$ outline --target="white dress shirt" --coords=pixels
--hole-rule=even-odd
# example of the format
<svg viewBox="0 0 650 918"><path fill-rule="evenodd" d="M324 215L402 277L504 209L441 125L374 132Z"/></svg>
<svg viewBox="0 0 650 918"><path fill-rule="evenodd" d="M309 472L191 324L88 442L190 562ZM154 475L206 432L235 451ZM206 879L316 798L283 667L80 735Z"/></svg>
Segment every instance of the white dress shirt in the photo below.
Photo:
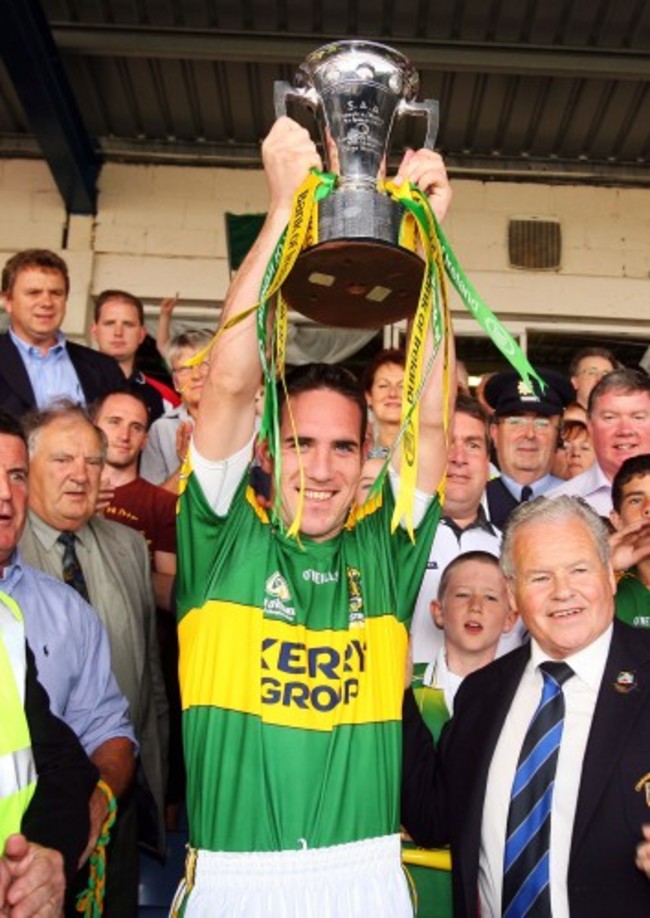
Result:
<svg viewBox="0 0 650 918"><path fill-rule="evenodd" d="M553 918L569 918L567 879L572 834L582 770L577 764L583 761L596 703L610 647L612 625L586 648L564 660L576 673L563 686L565 701L565 722L558 760L551 812L550 856L550 891ZM543 678L537 667L550 657L531 639L531 656L514 697L494 752L488 775L482 820L479 872L479 890L482 918L496 918L501 915L501 904L504 850L511 789L523 740L541 697Z"/></svg>
<svg viewBox="0 0 650 918"><path fill-rule="evenodd" d="M558 487L546 493L546 497L553 498L564 495L583 497L599 516L608 517L613 508L611 494L611 483L596 461L586 471L564 482Z"/></svg>
<svg viewBox="0 0 650 918"><path fill-rule="evenodd" d="M450 671L447 665L445 647L443 646L438 652L436 659L427 666L422 679L422 684L425 686L442 690L443 692L446 707L450 718L453 714L453 706L455 696L463 680L463 677L455 674Z"/></svg>

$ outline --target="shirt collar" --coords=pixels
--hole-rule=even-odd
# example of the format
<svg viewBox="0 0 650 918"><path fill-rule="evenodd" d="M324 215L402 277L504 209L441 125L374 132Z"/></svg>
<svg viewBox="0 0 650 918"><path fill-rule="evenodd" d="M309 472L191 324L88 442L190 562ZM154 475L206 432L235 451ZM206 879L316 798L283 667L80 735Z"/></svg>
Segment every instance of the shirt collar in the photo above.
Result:
<svg viewBox="0 0 650 918"><path fill-rule="evenodd" d="M613 623L595 640L586 647L574 654L567 657L563 660L572 668L575 674L595 692L599 690L609 652L613 630ZM552 659L541 648L534 638L531 638L531 665L536 669L542 662Z"/></svg>
<svg viewBox="0 0 650 918"><path fill-rule="evenodd" d="M553 483L553 476L549 473L529 485L532 491L532 500L548 491ZM503 472L501 472L501 479L506 487L519 502L521 498L521 491L524 486Z"/></svg>
<svg viewBox="0 0 650 918"><path fill-rule="evenodd" d="M31 356L42 356L42 351L34 345L30 344L17 336L10 326L8 330L12 340L21 353ZM65 337L61 331L57 331L55 335L56 343L48 348L47 354L57 354L67 351L67 343Z"/></svg>
<svg viewBox="0 0 650 918"><path fill-rule="evenodd" d="M483 505L479 504L477 511L476 518L470 523L463 527L459 526L450 516L445 515L441 518L441 522L448 526L455 534L458 539L463 532L473 529L481 529L487 533L495 536L499 533L488 519Z"/></svg>
<svg viewBox="0 0 650 918"><path fill-rule="evenodd" d="M23 567L24 563L18 548L16 548L13 553L8 563L4 564L4 571L0 576L0 583L4 589L10 591L21 578L23 573Z"/></svg>
<svg viewBox="0 0 650 918"><path fill-rule="evenodd" d="M423 685L428 687L439 688L447 684L447 679L448 671L446 661L444 644L438 651L435 660L429 663L424 673L422 680Z"/></svg>
<svg viewBox="0 0 650 918"><path fill-rule="evenodd" d="M57 541L61 531L51 526L31 510L29 512L30 520L34 534L38 539L46 551L51 551ZM82 546L87 540L88 528L86 524L74 533Z"/></svg>

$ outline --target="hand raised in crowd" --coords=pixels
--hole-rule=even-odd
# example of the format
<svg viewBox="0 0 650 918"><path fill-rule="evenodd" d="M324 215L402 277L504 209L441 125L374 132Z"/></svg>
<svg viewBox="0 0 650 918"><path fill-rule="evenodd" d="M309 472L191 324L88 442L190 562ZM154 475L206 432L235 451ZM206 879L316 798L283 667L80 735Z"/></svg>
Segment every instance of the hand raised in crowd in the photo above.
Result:
<svg viewBox="0 0 650 918"><path fill-rule="evenodd" d="M189 421L184 421L179 424L176 433L176 450L180 463L182 464L186 456L193 430L193 424Z"/></svg>
<svg viewBox="0 0 650 918"><path fill-rule="evenodd" d="M9 837L6 842L4 855L0 860L0 914L18 918L30 918L40 916L50 918L61 914L65 890L65 879L63 867L63 857L59 852L28 841L23 835L17 834Z"/></svg>
<svg viewBox="0 0 650 918"><path fill-rule="evenodd" d="M409 181L417 185L428 197L432 208L438 220L442 221L447 213L452 197L452 190L443 160L439 153L428 149L421 149L417 151L407 150L404 155L395 180L397 185L404 181Z"/></svg>
<svg viewBox="0 0 650 918"><path fill-rule="evenodd" d="M622 571L635 566L641 561L650 557L650 520L646 519L636 520L610 535L609 540L613 567L615 571Z"/></svg>
<svg viewBox="0 0 650 918"><path fill-rule="evenodd" d="M276 121L262 144L262 154L269 190L270 210L290 208L295 193L311 168L322 169L322 162L316 147L308 131L290 118L283 116Z"/></svg>
<svg viewBox="0 0 650 918"><path fill-rule="evenodd" d="M171 297L163 298L160 304L160 314L166 316L171 317L172 314L178 302L178 293Z"/></svg>
<svg viewBox="0 0 650 918"><path fill-rule="evenodd" d="M101 515L112 502L114 495L115 487L110 480L110 478L107 474L103 474L100 480L100 485L97 499L95 507L95 513Z"/></svg>

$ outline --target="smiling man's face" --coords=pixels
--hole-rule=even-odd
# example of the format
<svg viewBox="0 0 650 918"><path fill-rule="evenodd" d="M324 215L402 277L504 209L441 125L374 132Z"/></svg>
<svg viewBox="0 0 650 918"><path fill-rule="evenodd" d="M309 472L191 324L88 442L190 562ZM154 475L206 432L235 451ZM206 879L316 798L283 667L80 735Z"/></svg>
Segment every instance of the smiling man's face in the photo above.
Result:
<svg viewBox="0 0 650 918"><path fill-rule="evenodd" d="M597 398L588 420L588 425L597 460L605 475L611 480L627 458L650 452L650 395L647 391L627 392L614 390L606 392Z"/></svg>
<svg viewBox="0 0 650 918"><path fill-rule="evenodd" d="M297 513L301 486L301 465L304 472L304 502L300 531L304 535L320 541L334 537L342 530L355 497L364 457L361 439L361 421L359 407L354 401L331 389L318 389L302 392L290 398L291 415L285 405L282 411L280 436L282 456L281 483L281 510L284 523L290 525ZM272 466L267 454L263 451L263 466L271 472Z"/></svg>
<svg viewBox="0 0 650 918"><path fill-rule="evenodd" d="M515 533L513 549L514 575L508 582L513 606L518 611L530 633L537 641L544 652L554 659L562 659L589 646L607 629L614 617L615 578L610 564L604 566L592 533L579 517L568 517L559 521L538 520L523 524Z"/></svg>

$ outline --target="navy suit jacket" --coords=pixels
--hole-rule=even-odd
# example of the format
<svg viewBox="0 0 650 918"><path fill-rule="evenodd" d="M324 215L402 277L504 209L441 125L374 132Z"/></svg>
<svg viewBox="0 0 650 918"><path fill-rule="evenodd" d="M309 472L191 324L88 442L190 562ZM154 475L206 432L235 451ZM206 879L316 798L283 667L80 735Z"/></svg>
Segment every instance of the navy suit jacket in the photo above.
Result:
<svg viewBox="0 0 650 918"><path fill-rule="evenodd" d="M490 480L487 484L485 490L488 507L488 514L491 522L502 531L511 512L519 505L519 501L515 498L499 477Z"/></svg>
<svg viewBox="0 0 650 918"><path fill-rule="evenodd" d="M34 394L28 374L19 351L8 333L2 333L0 337L0 409L18 418L36 407ZM125 381L123 374L114 358L100 353L84 346L67 341L67 350L88 404L103 395L124 387Z"/></svg>
<svg viewBox="0 0 650 918"><path fill-rule="evenodd" d="M628 918L646 918L650 913L650 881L635 866L635 847L641 839L641 825L650 822L650 798L646 788L650 775L650 634L615 621L612 641L583 760L567 880L571 918L592 918L599 915L624 915ZM478 914L478 880L481 827L487 777L497 741L529 657L527 644L466 678L455 699L454 715L443 731L437 751L421 719L411 691L406 692L404 710L404 760L402 822L419 845L434 846L452 844L454 915L458 918L475 918ZM627 694L617 690L619 673L634 673L634 686Z"/></svg>

